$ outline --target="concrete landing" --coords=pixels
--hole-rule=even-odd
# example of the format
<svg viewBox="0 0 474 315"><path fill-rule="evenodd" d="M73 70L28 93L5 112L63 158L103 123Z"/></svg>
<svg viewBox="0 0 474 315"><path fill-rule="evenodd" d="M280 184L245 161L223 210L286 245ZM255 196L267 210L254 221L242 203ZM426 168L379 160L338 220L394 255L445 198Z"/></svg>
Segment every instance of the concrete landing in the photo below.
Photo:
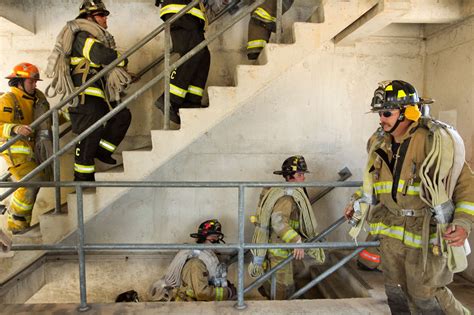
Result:
<svg viewBox="0 0 474 315"><path fill-rule="evenodd" d="M99 314L104 315L111 314L204 314L208 315L247 314L333 314L390 314L389 310L383 302L372 299L340 299L338 300L306 300L284 301L248 301L246 309L241 311L234 309L235 302L231 301L221 302L200 302L188 303L184 302L134 303L100 304L91 304L91 309L87 312L83 313L77 312L78 304L41 304L7 305L0 310L0 314Z"/></svg>

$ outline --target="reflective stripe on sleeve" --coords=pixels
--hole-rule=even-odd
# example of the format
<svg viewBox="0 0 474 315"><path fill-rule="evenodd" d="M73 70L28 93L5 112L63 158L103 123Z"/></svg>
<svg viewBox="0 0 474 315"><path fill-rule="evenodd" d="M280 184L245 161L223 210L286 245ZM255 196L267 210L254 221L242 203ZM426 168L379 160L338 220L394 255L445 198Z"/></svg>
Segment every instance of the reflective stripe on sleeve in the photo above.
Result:
<svg viewBox="0 0 474 315"><path fill-rule="evenodd" d="M465 213L474 216L474 204L473 202L469 202L463 201L462 202L458 202L456 205L455 213Z"/></svg>
<svg viewBox="0 0 474 315"><path fill-rule="evenodd" d="M3 133L3 137L8 139L9 138L11 137L11 133L12 129L16 126L16 124L6 123L4 123L2 133Z"/></svg>
<svg viewBox="0 0 474 315"><path fill-rule="evenodd" d="M282 237L281 237L283 241L288 243L289 242L293 239L298 236L298 233L292 229L290 229L284 233Z"/></svg>

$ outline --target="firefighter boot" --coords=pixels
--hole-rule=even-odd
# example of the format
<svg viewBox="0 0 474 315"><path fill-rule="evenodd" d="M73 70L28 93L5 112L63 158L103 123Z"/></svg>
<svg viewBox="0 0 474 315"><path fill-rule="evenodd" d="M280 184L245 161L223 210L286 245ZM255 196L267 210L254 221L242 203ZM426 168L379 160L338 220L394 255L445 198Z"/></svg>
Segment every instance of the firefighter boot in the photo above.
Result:
<svg viewBox="0 0 474 315"><path fill-rule="evenodd" d="M175 123L177 124L181 124L180 123L179 109L172 103L170 103L170 120ZM155 102L155 106L163 113L164 116L164 95L160 96Z"/></svg>

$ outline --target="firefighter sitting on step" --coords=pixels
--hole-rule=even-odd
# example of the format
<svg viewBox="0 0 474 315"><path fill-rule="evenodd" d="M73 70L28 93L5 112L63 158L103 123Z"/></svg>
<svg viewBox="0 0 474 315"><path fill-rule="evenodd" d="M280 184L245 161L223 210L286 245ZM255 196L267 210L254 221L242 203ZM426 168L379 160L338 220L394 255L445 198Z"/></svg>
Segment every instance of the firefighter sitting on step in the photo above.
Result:
<svg viewBox="0 0 474 315"><path fill-rule="evenodd" d="M153 300L161 301L165 300L169 301L173 299L176 301L216 301L231 300L236 297L236 290L233 284L226 279L227 273L227 266L220 262L213 250L181 250L175 257L168 268L165 276L153 284L150 291ZM216 244L224 241L224 234L222 233L220 221L213 219L201 222L197 233L192 233L190 236L197 239L197 244Z"/></svg>

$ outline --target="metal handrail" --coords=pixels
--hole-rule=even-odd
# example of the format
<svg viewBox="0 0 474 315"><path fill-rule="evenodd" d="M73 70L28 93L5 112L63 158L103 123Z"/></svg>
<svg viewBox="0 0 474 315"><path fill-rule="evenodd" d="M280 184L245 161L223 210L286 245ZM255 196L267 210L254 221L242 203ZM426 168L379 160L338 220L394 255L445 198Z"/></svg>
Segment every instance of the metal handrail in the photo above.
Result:
<svg viewBox="0 0 474 315"><path fill-rule="evenodd" d="M246 243L244 237L245 216L244 209L246 188L267 187L359 187L362 182L309 182L305 183L269 182L61 182L57 183L29 182L24 185L35 187L44 185L54 187L75 187L77 195L78 237L76 245L49 244L36 245L26 244L13 245L12 250L39 250L64 251L77 250L79 262L80 300L79 311L86 311L90 308L87 303L85 261L85 253L93 251L114 250L161 250L184 249L237 249L239 253L238 258L238 298L235 306L238 310L246 308L244 301L244 253L246 249L272 249L279 248L290 249L301 248L305 249L314 248L339 248L347 249L351 248L360 249L372 246L378 246L380 242L333 242L301 243L280 243L260 244ZM228 244L85 244L84 216L83 211L83 189L87 187L123 187L150 188L154 187L169 188L207 188L211 187L220 188L238 188L238 243ZM333 230L343 219L341 218L328 228L326 234ZM6 186L7 183L0 183L0 187Z"/></svg>
<svg viewBox="0 0 474 315"><path fill-rule="evenodd" d="M72 140L62 148L57 150L51 156L20 180L19 183L23 183L31 179L55 160L74 146L78 142L82 140L123 109L130 103L136 99L163 78L165 70L146 83L146 84L118 105L112 110ZM156 29L137 44L89 80L75 92L67 97L56 106L48 111L31 124L32 129L48 118L49 114L53 113L53 125L54 123L54 114L60 108L66 104L81 92L88 86L94 82L136 50L143 45L153 38L151 35L155 36L165 28L169 28L171 23L181 16L185 14L186 10L190 9L200 0L195 0L188 5ZM205 47L232 26L246 16L257 7L262 4L265 0L256 0L252 5L248 7L230 21L217 32L212 34L205 40L199 44L178 60L167 67L172 69L178 67L190 59L199 51ZM0 148L0 153L7 148L4 147L18 140L21 137L17 135L11 139ZM10 189L0 195L0 200L4 199L14 191L14 189ZM165 119L169 117L169 100L165 107ZM167 60L165 51L165 61ZM169 89L169 85L164 87Z"/></svg>

